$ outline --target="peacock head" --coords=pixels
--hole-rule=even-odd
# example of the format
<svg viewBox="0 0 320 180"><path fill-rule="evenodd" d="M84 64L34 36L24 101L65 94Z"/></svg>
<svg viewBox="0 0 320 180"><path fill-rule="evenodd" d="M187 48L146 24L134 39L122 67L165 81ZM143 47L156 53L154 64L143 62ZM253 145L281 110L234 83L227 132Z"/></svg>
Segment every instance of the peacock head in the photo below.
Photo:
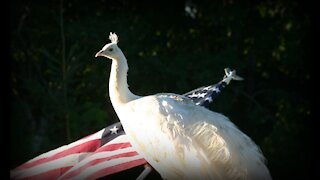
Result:
<svg viewBox="0 0 320 180"><path fill-rule="evenodd" d="M100 51L96 53L95 57L101 56L106 57L110 59L118 59L122 53L122 52L118 46L117 47L118 40L118 36L114 33L110 32L109 38L111 41L111 43L106 44Z"/></svg>

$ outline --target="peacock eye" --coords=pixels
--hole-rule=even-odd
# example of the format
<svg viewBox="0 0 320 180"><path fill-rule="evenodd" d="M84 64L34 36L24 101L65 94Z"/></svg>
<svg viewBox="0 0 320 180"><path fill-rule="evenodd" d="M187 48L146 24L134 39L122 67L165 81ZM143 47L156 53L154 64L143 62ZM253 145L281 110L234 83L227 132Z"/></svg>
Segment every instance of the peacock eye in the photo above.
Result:
<svg viewBox="0 0 320 180"><path fill-rule="evenodd" d="M109 48L109 51L112 52L113 50L113 48Z"/></svg>

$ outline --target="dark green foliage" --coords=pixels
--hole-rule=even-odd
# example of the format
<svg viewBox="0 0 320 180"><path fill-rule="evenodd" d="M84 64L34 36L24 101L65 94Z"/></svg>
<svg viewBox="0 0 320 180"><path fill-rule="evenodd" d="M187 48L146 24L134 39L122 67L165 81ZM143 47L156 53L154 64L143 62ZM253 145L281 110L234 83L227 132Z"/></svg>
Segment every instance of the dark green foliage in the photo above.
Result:
<svg viewBox="0 0 320 180"><path fill-rule="evenodd" d="M162 1L143 3L139 1L109 0L91 1L73 0L63 2L63 17L60 13L61 5L54 1L13 1L11 7L11 94L12 98L11 145L11 169L41 153L71 142L101 129L118 120L108 97L108 82L111 60L93 57L108 41L109 32L117 32L120 41L119 45L127 57L129 65L128 82L132 91L140 96L162 92L173 92L182 94L193 89L218 82L222 79L225 67L234 68L245 80L241 82L232 82L210 107L209 109L225 114L244 132L250 136L261 148L268 161L268 166L274 179L293 177L304 179L308 178L311 159L310 154L310 84L311 79L310 68L310 21L309 2L299 3L292 1L266 1L241 3L234 1L209 1L192 2L198 11L194 19L185 13L185 1Z"/></svg>

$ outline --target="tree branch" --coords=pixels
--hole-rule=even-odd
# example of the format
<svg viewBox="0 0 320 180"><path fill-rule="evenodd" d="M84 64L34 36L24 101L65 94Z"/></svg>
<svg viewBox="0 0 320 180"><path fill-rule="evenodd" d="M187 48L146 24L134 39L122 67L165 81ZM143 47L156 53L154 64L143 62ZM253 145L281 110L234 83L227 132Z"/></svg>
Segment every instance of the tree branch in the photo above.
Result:
<svg viewBox="0 0 320 180"><path fill-rule="evenodd" d="M62 48L61 52L62 64L62 81L63 91L65 110L65 121L67 141L70 142L71 140L70 124L69 113L68 98L67 94L68 90L67 73L66 56L66 46L64 29L63 8L63 0L60 0L60 29Z"/></svg>

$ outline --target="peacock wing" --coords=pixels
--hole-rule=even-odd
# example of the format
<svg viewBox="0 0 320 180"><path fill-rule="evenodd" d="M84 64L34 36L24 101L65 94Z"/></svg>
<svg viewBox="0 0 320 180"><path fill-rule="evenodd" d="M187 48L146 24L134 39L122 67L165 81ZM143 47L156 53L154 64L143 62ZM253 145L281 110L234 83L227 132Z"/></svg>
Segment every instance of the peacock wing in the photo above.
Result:
<svg viewBox="0 0 320 180"><path fill-rule="evenodd" d="M127 104L124 110L125 115L119 115L125 131L129 138L132 145L136 148L137 152L145 158L164 178L175 179L179 179L192 178L190 179L208 178L212 172L212 168L208 174L208 161L205 155L195 143L193 143L193 140L185 130L183 121L191 112L182 105L180 108L178 104L185 99L179 99L180 96L157 95L155 96L147 96L131 102ZM185 103L193 103L189 100L188 102L182 102ZM176 107L169 107L173 105Z"/></svg>

